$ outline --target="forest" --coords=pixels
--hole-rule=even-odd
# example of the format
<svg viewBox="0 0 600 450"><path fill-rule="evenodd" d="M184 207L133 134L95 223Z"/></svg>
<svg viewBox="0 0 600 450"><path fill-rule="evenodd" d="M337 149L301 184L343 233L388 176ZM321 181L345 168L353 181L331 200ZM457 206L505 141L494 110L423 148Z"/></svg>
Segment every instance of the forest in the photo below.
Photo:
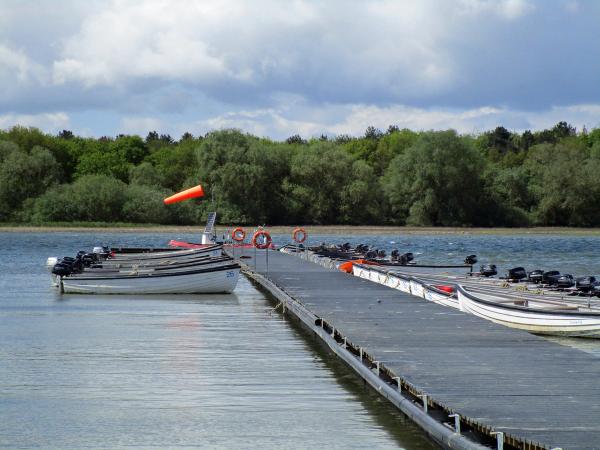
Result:
<svg viewBox="0 0 600 450"><path fill-rule="evenodd" d="M392 126L384 131L369 126L362 137L342 136L305 139L297 134L281 142L231 129L212 131L201 137L186 133L178 140L152 130L145 138L134 135L95 138L79 137L67 129L54 136L34 128L14 127L0 132L0 222L30 224L88 222L158 224L201 224L209 210L218 210L220 223L253 225L330 224L444 226L559 226L600 227L600 128L579 131L564 121L551 128L539 131L512 132L501 126L474 136L453 131L413 131ZM165 206L162 200L171 193L202 183L207 196L200 200Z"/></svg>

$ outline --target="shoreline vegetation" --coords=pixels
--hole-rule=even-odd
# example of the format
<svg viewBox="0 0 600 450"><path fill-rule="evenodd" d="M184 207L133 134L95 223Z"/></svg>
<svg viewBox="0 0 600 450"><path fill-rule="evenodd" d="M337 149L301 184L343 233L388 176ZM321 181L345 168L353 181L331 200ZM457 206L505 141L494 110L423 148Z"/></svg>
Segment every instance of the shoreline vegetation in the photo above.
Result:
<svg viewBox="0 0 600 450"><path fill-rule="evenodd" d="M600 228L550 227L507 228L501 227L484 228L480 227L421 227L399 226L322 225L306 225L304 227L309 236L314 235L458 235L561 235L584 236L600 236ZM179 226L154 224L106 223L91 222L90 223L31 225L27 224L0 224L0 233L29 233L62 232L101 233L111 232L126 233L180 233L184 234L195 233L200 234L204 228L204 224ZM266 230L273 234L291 234L295 226L278 226L265 226ZM216 225L217 235L223 235L227 230L231 230L236 226ZM248 236L256 227L244 226Z"/></svg>
<svg viewBox="0 0 600 450"><path fill-rule="evenodd" d="M94 138L80 137L65 129L57 135L46 134L37 129L17 126L0 132L0 223L34 225L90 222L140 224L154 223L169 226L192 226L205 222L208 211L218 211L220 223L243 224L369 225L373 226L517 228L540 227L600 228L600 128L579 131L564 121L547 130L512 132L500 126L479 134L460 134L455 131L414 131L391 126L385 132L369 126L361 138L344 135L305 139L296 134L281 142L231 129L212 131L201 137L186 133L178 141L153 131L144 138L134 135ZM164 206L163 198L198 184L203 185L206 197Z"/></svg>

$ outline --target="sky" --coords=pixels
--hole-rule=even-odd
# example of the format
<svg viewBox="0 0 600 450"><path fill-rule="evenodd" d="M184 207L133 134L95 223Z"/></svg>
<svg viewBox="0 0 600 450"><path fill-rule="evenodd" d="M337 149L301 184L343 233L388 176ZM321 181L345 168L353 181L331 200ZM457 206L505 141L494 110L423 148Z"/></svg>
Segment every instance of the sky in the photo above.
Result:
<svg viewBox="0 0 600 450"><path fill-rule="evenodd" d="M461 133L480 133L500 125L514 131L545 129L564 119L579 129L600 127L600 1L573 0L364 0L252 0L177 0L0 0L0 130L16 125L34 126L52 134L67 129L84 136L145 135L152 130L179 138L185 131L197 136L216 129L235 128L257 135L280 140L297 133L306 138L327 135L362 135L369 125L385 130L390 125L419 130L454 128Z"/></svg>

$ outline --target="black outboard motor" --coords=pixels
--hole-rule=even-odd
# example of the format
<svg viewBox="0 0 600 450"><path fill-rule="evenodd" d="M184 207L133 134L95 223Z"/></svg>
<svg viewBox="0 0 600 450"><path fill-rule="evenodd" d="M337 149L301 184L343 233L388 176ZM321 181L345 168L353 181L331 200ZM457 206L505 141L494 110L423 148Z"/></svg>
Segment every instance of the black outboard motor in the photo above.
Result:
<svg viewBox="0 0 600 450"><path fill-rule="evenodd" d="M65 276L71 274L73 271L73 266L69 264L63 263L57 263L52 269L52 273L59 276Z"/></svg>
<svg viewBox="0 0 600 450"><path fill-rule="evenodd" d="M578 277L576 280L576 288L580 291L584 293L588 293L593 290L594 285L596 282L596 278L593 276L581 276L583 277Z"/></svg>
<svg viewBox="0 0 600 450"><path fill-rule="evenodd" d="M350 243L347 242L345 243L341 246L341 248L343 251L348 251L352 248Z"/></svg>
<svg viewBox="0 0 600 450"><path fill-rule="evenodd" d="M399 257L399 260L400 264L405 265L406 265L414 259L414 257L412 253L410 252L403 254Z"/></svg>
<svg viewBox="0 0 600 450"><path fill-rule="evenodd" d="M564 289L572 287L575 285L575 282L572 275L568 274L564 274L559 276L556 278L556 286L559 288L564 288Z"/></svg>
<svg viewBox="0 0 600 450"><path fill-rule="evenodd" d="M528 281L537 284L542 283L544 271L537 269L539 270L534 270L529 272L528 275Z"/></svg>
<svg viewBox="0 0 600 450"><path fill-rule="evenodd" d="M527 278L527 273L523 267L517 267L508 270L507 279L512 280L518 281Z"/></svg>
<svg viewBox="0 0 600 450"><path fill-rule="evenodd" d="M591 292L590 290L591 294L598 296L599 298L600 296L600 282L596 281L592 284Z"/></svg>
<svg viewBox="0 0 600 450"><path fill-rule="evenodd" d="M377 250L377 254L379 258L385 258L386 254L385 250Z"/></svg>
<svg viewBox="0 0 600 450"><path fill-rule="evenodd" d="M377 257L377 252L375 251L371 250L367 252L366 251L365 257L368 259L373 259Z"/></svg>
<svg viewBox="0 0 600 450"><path fill-rule="evenodd" d="M399 257L399 251L397 249L393 249L391 253L391 260L393 261L397 261Z"/></svg>
<svg viewBox="0 0 600 450"><path fill-rule="evenodd" d="M485 277L489 277L492 276L497 275L497 269L496 265L492 264L485 264L487 265L482 265L480 268L480 274Z"/></svg>
<svg viewBox="0 0 600 450"><path fill-rule="evenodd" d="M476 264L478 260L476 255L469 255L465 258L464 263L468 265L472 265Z"/></svg>
<svg viewBox="0 0 600 450"><path fill-rule="evenodd" d="M542 280L544 284L552 285L550 286L556 285L556 282L559 275L560 277L560 272L555 270L551 270L553 271L548 271L543 273L543 275Z"/></svg>

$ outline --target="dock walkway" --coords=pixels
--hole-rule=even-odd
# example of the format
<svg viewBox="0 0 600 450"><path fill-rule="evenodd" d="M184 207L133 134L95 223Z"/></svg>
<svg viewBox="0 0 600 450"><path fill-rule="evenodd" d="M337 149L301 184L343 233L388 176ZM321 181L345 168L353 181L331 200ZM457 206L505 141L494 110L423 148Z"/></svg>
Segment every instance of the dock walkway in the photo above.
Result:
<svg viewBox="0 0 600 450"><path fill-rule="evenodd" d="M425 393L428 406L427 415L451 422L450 414L459 413L463 428L488 437L487 444L499 437L506 448L534 449L539 448L586 449L600 448L600 358L576 349L560 345L522 331L507 328L478 318L333 269L326 268L296 256L270 251L268 274L263 252L259 252L256 262L247 260L246 273L274 293L283 293L318 318L314 324L326 330L341 347L361 354L354 357L380 378L386 389L399 381L405 395L419 396Z"/></svg>

